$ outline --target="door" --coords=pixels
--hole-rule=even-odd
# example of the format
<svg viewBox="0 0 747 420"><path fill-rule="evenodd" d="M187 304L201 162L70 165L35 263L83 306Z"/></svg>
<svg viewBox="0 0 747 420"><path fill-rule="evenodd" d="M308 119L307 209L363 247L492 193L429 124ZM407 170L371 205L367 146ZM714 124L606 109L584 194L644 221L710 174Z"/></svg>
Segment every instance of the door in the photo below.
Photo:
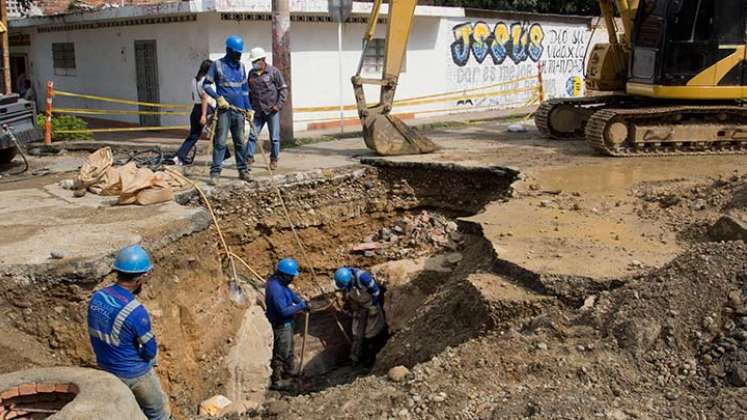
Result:
<svg viewBox="0 0 747 420"><path fill-rule="evenodd" d="M11 54L10 59L11 79L12 91L19 94L23 89L24 80L30 80L31 77L27 70L27 56L24 54L21 55Z"/></svg>
<svg viewBox="0 0 747 420"><path fill-rule="evenodd" d="M136 71L136 77L138 101L157 103L160 99L158 77L157 54L156 40L140 40L134 43ZM160 116L152 114L140 114L139 118L141 126L160 126ZM159 111L159 108L140 105L140 111L150 112Z"/></svg>

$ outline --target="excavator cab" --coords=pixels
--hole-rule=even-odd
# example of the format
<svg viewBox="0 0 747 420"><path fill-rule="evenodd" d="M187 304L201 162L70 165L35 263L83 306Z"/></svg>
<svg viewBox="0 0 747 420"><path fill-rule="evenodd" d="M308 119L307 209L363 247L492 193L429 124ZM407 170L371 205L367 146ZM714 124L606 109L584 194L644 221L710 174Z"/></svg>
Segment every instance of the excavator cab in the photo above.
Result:
<svg viewBox="0 0 747 420"><path fill-rule="evenodd" d="M595 45L589 58L587 87L596 94L580 98L555 98L543 102L535 115L536 126L543 135L558 139L584 138L597 152L611 156L731 154L747 153L747 0L598 0L609 35L609 43ZM620 15L624 32L618 37L615 15Z"/></svg>
<svg viewBox="0 0 747 420"><path fill-rule="evenodd" d="M745 72L747 68L745 51L747 15L747 0L641 0L635 22L632 37L632 51L627 90L630 94L654 98L677 99L733 100L745 97Z"/></svg>

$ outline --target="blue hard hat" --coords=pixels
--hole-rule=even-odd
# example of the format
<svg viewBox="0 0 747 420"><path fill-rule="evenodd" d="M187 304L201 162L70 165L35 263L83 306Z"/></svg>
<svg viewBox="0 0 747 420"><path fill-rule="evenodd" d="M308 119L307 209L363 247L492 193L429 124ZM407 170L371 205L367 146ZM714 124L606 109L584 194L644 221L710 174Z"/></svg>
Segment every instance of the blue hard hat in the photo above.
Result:
<svg viewBox="0 0 747 420"><path fill-rule="evenodd" d="M243 39L239 36L235 35L230 35L232 36L227 37L225 43L226 49L238 53L243 53L244 49L244 43Z"/></svg>
<svg viewBox="0 0 747 420"><path fill-rule="evenodd" d="M352 281L353 275L352 271L349 268L343 267L336 270L334 278L335 284L337 288L342 289L347 289Z"/></svg>
<svg viewBox="0 0 747 420"><path fill-rule="evenodd" d="M113 269L119 272L132 274L145 273L151 270L153 266L149 253L139 245L132 245L122 249L117 255L113 265Z"/></svg>
<svg viewBox="0 0 747 420"><path fill-rule="evenodd" d="M299 264L295 259L291 258L284 258L278 262L277 267L277 271L281 273L295 277L300 274L299 269Z"/></svg>

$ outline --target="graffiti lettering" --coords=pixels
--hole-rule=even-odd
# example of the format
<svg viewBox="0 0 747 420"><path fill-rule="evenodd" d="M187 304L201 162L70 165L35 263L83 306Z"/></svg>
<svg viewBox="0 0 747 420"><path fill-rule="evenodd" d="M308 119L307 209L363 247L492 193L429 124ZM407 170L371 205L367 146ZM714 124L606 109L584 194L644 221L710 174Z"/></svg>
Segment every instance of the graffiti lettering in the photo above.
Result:
<svg viewBox="0 0 747 420"><path fill-rule="evenodd" d="M508 56L514 63L518 64L529 59L535 62L539 61L544 51L544 44L545 34L540 24L514 23L509 27L503 22L497 22L492 31L487 23L479 21L474 23L465 23L457 25L452 28L454 39L450 47L453 62L459 66L465 66L472 54L478 63L482 63L490 55L494 65L501 65Z"/></svg>

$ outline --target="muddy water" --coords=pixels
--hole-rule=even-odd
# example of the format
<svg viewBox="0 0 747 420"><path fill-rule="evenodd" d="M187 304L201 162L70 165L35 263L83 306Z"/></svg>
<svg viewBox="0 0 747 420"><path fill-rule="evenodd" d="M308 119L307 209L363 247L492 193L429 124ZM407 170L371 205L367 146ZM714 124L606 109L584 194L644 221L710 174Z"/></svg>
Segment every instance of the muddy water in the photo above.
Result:
<svg viewBox="0 0 747 420"><path fill-rule="evenodd" d="M619 159L581 159L575 164L563 166L533 167L523 172L525 179L514 184L516 195L512 201L490 204L484 213L468 219L479 224L494 247L500 259L521 266L534 273L600 279L619 277L642 271L647 266L661 266L683 250L677 240L678 226L669 226L642 218L637 211L638 202L634 192L638 184L654 182L704 181L721 176L728 177L736 171L747 172L747 156L733 156L711 156L668 158Z"/></svg>

